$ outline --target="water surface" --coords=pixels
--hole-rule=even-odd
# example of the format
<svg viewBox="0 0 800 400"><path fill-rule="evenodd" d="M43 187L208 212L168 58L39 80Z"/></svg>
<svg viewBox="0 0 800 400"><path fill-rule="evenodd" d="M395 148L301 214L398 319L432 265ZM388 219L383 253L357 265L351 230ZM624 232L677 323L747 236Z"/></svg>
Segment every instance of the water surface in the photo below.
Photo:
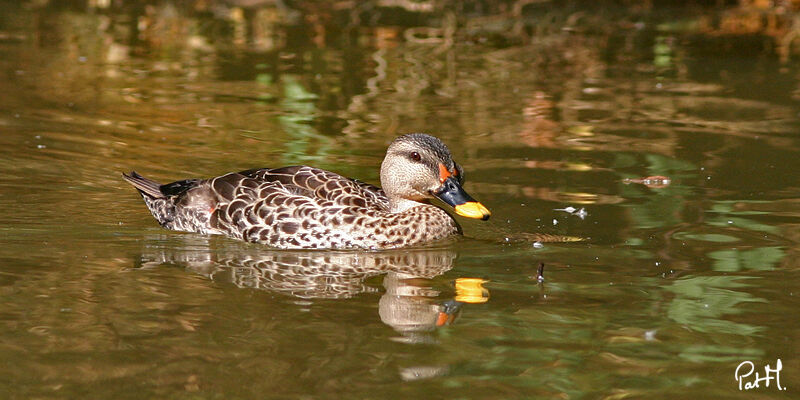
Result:
<svg viewBox="0 0 800 400"><path fill-rule="evenodd" d="M336 10L236 9L197 10L168 4L135 10L24 5L4 5L0 23L0 225L0 390L6 398L637 398L716 398L789 397L800 388L798 301L800 214L798 71L797 63L769 45L770 35L724 35L695 28L720 10L679 10L672 13L528 8L520 19L468 9L462 13L364 10L364 17L343 29ZM466 171L467 190L494 212L490 222L461 220L466 238L425 248L382 252L289 252L213 237L161 230L119 173L132 169L163 182L258 167L309 164L375 183L385 147L398 134L422 131L442 137ZM734 376L737 365L749 359L761 370L782 359L781 386L739 392ZM536 244L539 233L584 239L580 241ZM669 178L650 185L634 182L653 175ZM545 263L545 282L535 280L537 265Z"/></svg>

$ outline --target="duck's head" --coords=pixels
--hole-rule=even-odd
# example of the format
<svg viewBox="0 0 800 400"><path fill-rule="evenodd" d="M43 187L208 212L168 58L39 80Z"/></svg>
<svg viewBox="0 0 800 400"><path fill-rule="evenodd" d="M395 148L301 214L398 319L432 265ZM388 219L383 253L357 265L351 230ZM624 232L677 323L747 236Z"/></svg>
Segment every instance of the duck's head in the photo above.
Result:
<svg viewBox="0 0 800 400"><path fill-rule="evenodd" d="M390 201L391 212L400 212L414 206L418 202L435 197L454 208L457 214L466 217L487 220L491 214L488 209L468 195L462 188L464 180L463 169L453 161L449 149L441 140L427 134L416 133L400 136L391 143L381 166L381 184Z"/></svg>

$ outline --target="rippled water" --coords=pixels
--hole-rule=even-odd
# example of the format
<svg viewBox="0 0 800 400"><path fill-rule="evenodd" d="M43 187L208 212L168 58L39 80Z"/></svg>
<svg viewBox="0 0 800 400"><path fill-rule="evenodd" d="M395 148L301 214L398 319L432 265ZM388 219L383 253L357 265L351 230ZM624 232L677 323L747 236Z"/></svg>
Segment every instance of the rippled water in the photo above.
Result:
<svg viewBox="0 0 800 400"><path fill-rule="evenodd" d="M271 8L252 26L266 31L242 44L238 25L221 29L218 18L188 16L180 8L148 8L144 15L36 6L5 6L0 23L0 249L0 391L6 398L411 398L681 398L700 395L709 398L791 397L800 387L798 301L800 214L799 68L746 37L690 34L649 20L643 25L612 24L602 30L543 29L525 40L499 41L497 32L462 21L452 41L446 29L419 41L401 27L379 23L320 38L311 25L269 26ZM134 169L161 182L257 167L310 164L375 183L385 147L398 134L425 130L445 140L466 172L468 191L494 212L489 223L461 220L466 238L428 248L381 252L278 251L221 238L160 230L120 172ZM782 359L781 386L739 391L733 374L740 363L750 359L759 370ZM537 244L537 234L565 235L582 241ZM545 263L545 282L536 281L538 263Z"/></svg>

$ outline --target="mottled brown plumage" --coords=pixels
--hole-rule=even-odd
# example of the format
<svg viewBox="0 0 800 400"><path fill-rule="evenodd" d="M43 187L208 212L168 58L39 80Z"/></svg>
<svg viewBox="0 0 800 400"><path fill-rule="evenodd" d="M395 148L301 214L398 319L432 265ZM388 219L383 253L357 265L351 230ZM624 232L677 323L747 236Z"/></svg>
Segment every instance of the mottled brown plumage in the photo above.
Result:
<svg viewBox="0 0 800 400"><path fill-rule="evenodd" d="M133 172L123 177L138 189L150 211L162 226L173 230L223 235L251 242L261 243L280 248L355 248L374 249L395 248L437 241L459 233L461 228L450 215L440 208L427 203L428 198L437 197L456 207L456 212L469 217L487 219L490 212L462 191L463 171L452 159L449 150L439 139L423 134L409 134L397 138L390 146L381 167L381 179L384 189L327 171L307 166L296 166L273 169L255 169L232 173L205 180L191 179L160 185Z"/></svg>

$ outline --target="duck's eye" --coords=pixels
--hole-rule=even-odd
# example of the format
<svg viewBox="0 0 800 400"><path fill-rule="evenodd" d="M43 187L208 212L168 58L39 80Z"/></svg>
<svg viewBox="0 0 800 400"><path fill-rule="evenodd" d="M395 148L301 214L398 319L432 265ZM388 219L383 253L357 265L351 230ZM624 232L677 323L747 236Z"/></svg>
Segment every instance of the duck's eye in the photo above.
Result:
<svg viewBox="0 0 800 400"><path fill-rule="evenodd" d="M411 154L410 152L410 157L413 161L418 162L421 160L421 157L419 153L417 152L412 152Z"/></svg>

